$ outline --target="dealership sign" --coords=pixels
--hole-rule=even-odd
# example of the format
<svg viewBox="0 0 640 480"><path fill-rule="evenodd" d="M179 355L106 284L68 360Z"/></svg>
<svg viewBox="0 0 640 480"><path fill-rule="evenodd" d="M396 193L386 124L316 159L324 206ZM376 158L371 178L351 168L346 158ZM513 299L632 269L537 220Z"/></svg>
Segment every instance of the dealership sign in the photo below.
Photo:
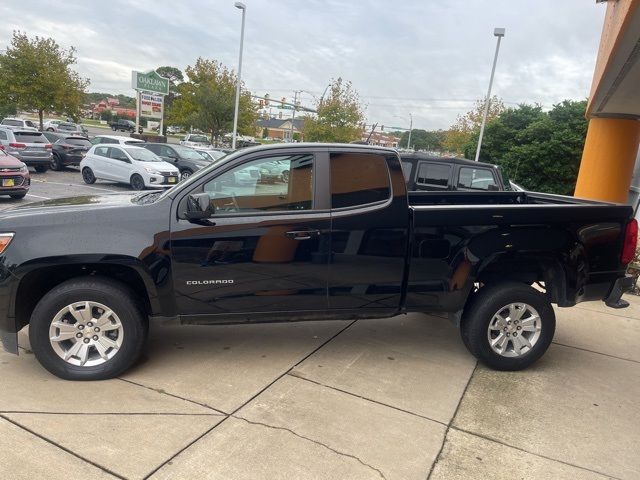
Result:
<svg viewBox="0 0 640 480"><path fill-rule="evenodd" d="M155 71L152 70L145 73L142 72L132 71L132 88L136 90L165 95L169 94L169 79L162 77Z"/></svg>
<svg viewBox="0 0 640 480"><path fill-rule="evenodd" d="M140 114L145 117L154 118L162 118L163 112L163 96L144 93L140 93Z"/></svg>

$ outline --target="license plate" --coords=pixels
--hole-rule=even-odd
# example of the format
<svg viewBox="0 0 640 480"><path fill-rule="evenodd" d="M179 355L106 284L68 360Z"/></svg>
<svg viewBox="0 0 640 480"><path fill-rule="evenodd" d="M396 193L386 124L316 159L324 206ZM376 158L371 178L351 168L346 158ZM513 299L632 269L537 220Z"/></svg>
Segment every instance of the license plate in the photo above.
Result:
<svg viewBox="0 0 640 480"><path fill-rule="evenodd" d="M177 177L168 177L168 183L177 183Z"/></svg>
<svg viewBox="0 0 640 480"><path fill-rule="evenodd" d="M2 182L2 186L5 187L11 187L15 186L15 182L14 179L3 179Z"/></svg>

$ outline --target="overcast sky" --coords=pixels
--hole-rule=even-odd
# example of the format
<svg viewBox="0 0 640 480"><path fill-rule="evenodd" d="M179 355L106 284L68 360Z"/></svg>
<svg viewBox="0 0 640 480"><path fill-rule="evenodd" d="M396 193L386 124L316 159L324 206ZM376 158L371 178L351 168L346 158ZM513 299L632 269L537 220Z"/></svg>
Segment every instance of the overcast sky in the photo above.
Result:
<svg viewBox="0 0 640 480"><path fill-rule="evenodd" d="M272 98L293 97L293 90L305 90L319 97L332 77L342 77L352 81L366 108L367 122L408 127L410 112L414 118L414 128L447 128L459 113L463 113L486 94L495 44L493 27L505 27L493 91L509 105L537 102L548 108L564 99L582 99L588 97L606 4L596 5L594 0L410 0L398 1L368 0L246 0L247 14L242 77L249 89L260 96L268 92ZM0 5L0 50L6 47L15 28L32 35L52 36L60 45L77 47L77 70L92 82L88 90L131 94L131 69L145 71L165 64L185 68L199 56L216 59L236 70L239 43L241 14L232 0L130 0L65 0L54 4L44 0L1 0ZM302 103L313 107L313 95L302 93Z"/></svg>

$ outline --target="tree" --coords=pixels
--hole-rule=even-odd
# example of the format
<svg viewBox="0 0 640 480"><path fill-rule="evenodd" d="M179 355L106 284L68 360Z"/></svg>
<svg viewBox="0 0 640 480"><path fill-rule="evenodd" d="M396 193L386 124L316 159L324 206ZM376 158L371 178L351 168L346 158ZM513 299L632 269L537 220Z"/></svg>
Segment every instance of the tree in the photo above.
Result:
<svg viewBox="0 0 640 480"><path fill-rule="evenodd" d="M176 86L176 97L171 107L167 109L167 121L177 125L193 126L210 133L212 141L217 144L220 137L226 133L232 131L233 124L237 78L236 74L215 60L209 60L198 58L194 66L187 67L186 72L188 80ZM257 110L251 99L250 92L245 89L241 89L238 124L238 131L242 134L254 134L254 125L257 118Z"/></svg>
<svg viewBox="0 0 640 480"><path fill-rule="evenodd" d="M90 81L81 77L70 67L76 63L75 48L63 49L52 38L42 38L37 36L30 40L25 33L14 31L11 44L0 57L0 94L19 108L29 110L37 110L41 129L43 124L43 115L45 111L53 110L77 117L84 98L84 91Z"/></svg>
<svg viewBox="0 0 640 480"><path fill-rule="evenodd" d="M177 95L177 88L178 84L184 81L184 76L181 70L175 67L169 66L163 66L157 68L155 71L161 76L169 80L169 93L164 98L164 107L165 111L171 108ZM163 135L166 135L167 124L165 121L163 128L164 130Z"/></svg>
<svg viewBox="0 0 640 480"><path fill-rule="evenodd" d="M458 115L456 122L450 128L445 134L442 143L442 147L446 150L454 153L463 154L466 146L470 140L474 132L479 132L485 108L485 99L477 100L473 108L464 115ZM488 115L487 116L487 122L496 117L503 111L505 107L501 99L495 95L491 97Z"/></svg>
<svg viewBox="0 0 640 480"><path fill-rule="evenodd" d="M413 129L411 132L411 149L418 150L439 151L442 147L442 143L445 133L443 130L432 131L428 131L421 129ZM409 138L409 132L407 131L401 134L399 146L403 148L407 146Z"/></svg>
<svg viewBox="0 0 640 480"><path fill-rule="evenodd" d="M509 178L530 190L552 193L571 195L574 189L587 130L588 123L584 115L586 108L586 101L574 101L566 100L553 106L551 111L544 113L539 105L520 105L516 108L507 109L487 125L480 160L500 165Z"/></svg>
<svg viewBox="0 0 640 480"><path fill-rule="evenodd" d="M328 94L324 99L318 101L316 105L317 117L305 116L304 121L303 133L306 141L317 142L349 142L360 138L361 124L364 120L364 116L358 94L350 82L339 78L332 81Z"/></svg>

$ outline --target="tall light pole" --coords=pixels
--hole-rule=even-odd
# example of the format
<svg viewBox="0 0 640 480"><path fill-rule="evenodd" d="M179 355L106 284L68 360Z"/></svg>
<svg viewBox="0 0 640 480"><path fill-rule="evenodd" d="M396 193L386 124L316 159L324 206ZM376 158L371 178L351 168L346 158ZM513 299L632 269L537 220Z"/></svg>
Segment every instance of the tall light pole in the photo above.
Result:
<svg viewBox="0 0 640 480"><path fill-rule="evenodd" d="M297 97L299 93L303 92L303 90L295 90L294 93L293 111L292 115L290 131L290 140L293 144L293 135L294 125L295 115L297 107L297 103L298 103Z"/></svg>
<svg viewBox="0 0 640 480"><path fill-rule="evenodd" d="M407 149L410 149L411 140L412 126L412 115L410 112L410 125L409 132L408 136Z"/></svg>
<svg viewBox="0 0 640 480"><path fill-rule="evenodd" d="M501 40L505 35L505 28L494 28L494 34L497 38L496 47L493 62L487 96L486 95L484 112L475 157L475 161L479 161L479 157L482 143L485 126L490 104L492 85L494 77L498 56Z"/></svg>
<svg viewBox="0 0 640 480"><path fill-rule="evenodd" d="M234 115L232 143L232 149L236 149L237 126L238 122L240 93L241 87L241 72L242 66L243 46L245 22L246 6L240 2L235 2L235 7L242 10L242 21L240 42L239 57L237 80Z"/></svg>

